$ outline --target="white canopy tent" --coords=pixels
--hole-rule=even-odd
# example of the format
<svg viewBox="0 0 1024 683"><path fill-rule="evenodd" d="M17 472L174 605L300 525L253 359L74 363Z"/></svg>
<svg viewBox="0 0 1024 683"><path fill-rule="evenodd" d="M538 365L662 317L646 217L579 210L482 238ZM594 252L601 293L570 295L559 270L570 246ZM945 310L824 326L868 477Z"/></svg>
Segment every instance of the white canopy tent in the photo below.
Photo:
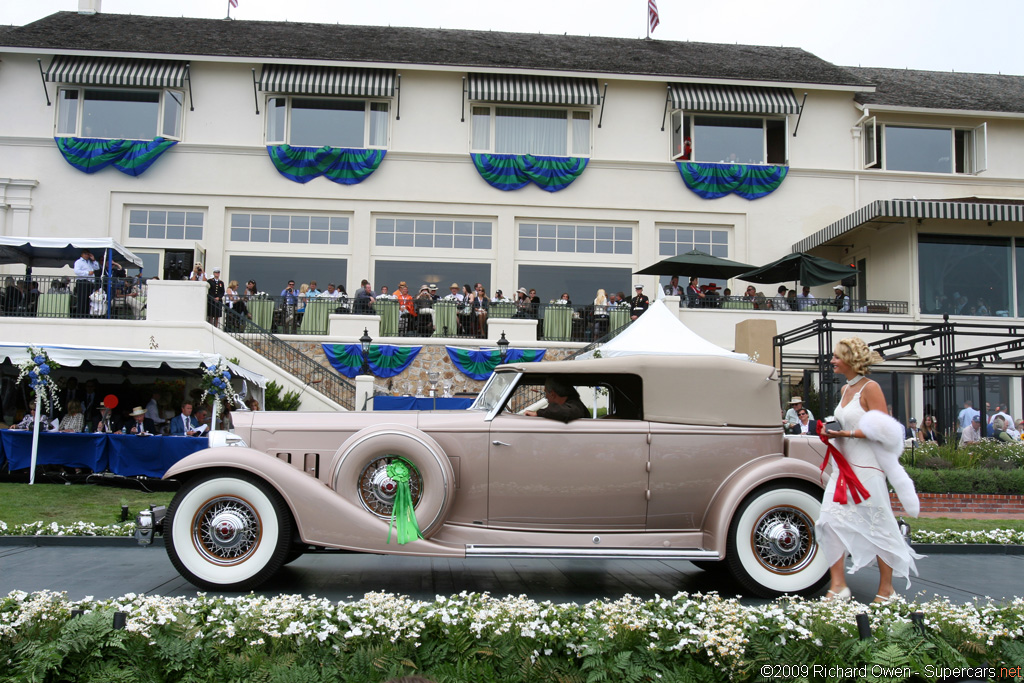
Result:
<svg viewBox="0 0 1024 683"><path fill-rule="evenodd" d="M607 357L637 355L689 355L726 357L745 361L749 359L747 355L726 350L699 336L682 323L667 307L663 301L659 300L650 305L649 309L625 330L598 349L601 357ZM594 357L594 350L576 357L580 360Z"/></svg>
<svg viewBox="0 0 1024 683"><path fill-rule="evenodd" d="M118 260L141 268L143 264L142 260L122 245L111 238L75 238L5 237L0 236L0 264L21 264L30 269L34 267L49 267L58 268L72 265L79 257L83 249L88 249L95 254L104 256L104 273L109 263L116 256Z"/></svg>

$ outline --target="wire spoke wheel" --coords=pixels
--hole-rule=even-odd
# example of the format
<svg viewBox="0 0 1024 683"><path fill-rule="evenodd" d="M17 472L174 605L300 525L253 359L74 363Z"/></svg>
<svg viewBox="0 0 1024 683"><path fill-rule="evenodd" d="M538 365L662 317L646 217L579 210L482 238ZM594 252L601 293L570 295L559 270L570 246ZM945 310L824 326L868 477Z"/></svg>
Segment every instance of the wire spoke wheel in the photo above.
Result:
<svg viewBox="0 0 1024 683"><path fill-rule="evenodd" d="M390 455L372 459L362 470L358 479L358 496L363 507L376 516L383 519L391 519L398 490L398 484L387 475L387 466L393 462L401 460L410 466L410 491L414 510L419 502L423 488L423 480L419 471L406 460Z"/></svg>
<svg viewBox="0 0 1024 683"><path fill-rule="evenodd" d="M800 571L813 559L814 550L813 533L814 523L803 510L788 506L780 506L769 510L755 522L751 539L752 546L758 559L765 568L771 571L784 574Z"/></svg>
<svg viewBox="0 0 1024 683"><path fill-rule="evenodd" d="M195 547L207 560L216 564L228 565L245 560L258 547L262 534L262 525L259 515L252 505L245 500L234 496L225 496L210 500L196 512L192 526L192 536Z"/></svg>

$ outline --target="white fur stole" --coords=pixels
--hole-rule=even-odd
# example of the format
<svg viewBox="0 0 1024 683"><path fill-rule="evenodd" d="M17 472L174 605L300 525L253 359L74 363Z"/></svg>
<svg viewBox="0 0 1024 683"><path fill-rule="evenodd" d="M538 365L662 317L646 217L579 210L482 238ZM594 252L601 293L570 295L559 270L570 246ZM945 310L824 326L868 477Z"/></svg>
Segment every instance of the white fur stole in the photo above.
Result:
<svg viewBox="0 0 1024 683"><path fill-rule="evenodd" d="M870 444L880 466L908 514L912 517L918 517L920 510L920 503L913 483L899 461L904 449L905 428L897 421L879 410L873 410L866 413L859 423L859 428Z"/></svg>

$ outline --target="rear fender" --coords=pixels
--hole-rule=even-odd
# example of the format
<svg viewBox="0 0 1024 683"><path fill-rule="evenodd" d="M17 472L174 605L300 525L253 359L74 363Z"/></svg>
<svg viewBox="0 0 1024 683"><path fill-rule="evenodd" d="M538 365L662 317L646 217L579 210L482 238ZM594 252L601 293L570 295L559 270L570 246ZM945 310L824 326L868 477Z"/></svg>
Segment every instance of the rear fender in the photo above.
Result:
<svg viewBox="0 0 1024 683"><path fill-rule="evenodd" d="M751 462L736 472L724 483L716 494L708 510L704 525L704 549L716 551L720 559L725 556L729 527L733 517L739 507L753 491L767 483L785 481L823 493L823 485L819 468L801 460L775 455L771 455Z"/></svg>
<svg viewBox="0 0 1024 683"><path fill-rule="evenodd" d="M429 540L417 540L400 546L392 533L391 544L387 543L389 528L388 522L375 517L336 494L330 487L282 461L251 448L233 447L202 450L183 459L170 468L164 476L182 479L218 471L235 470L248 472L263 479L280 493L289 507L303 543L326 547L376 553L465 557L465 546L451 546Z"/></svg>

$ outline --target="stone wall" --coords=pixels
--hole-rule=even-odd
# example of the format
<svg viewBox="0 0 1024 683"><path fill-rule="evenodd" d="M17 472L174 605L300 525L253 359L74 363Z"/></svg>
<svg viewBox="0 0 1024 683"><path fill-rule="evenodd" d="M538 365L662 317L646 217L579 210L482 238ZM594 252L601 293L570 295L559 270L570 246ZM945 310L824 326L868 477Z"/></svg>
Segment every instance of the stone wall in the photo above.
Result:
<svg viewBox="0 0 1024 683"><path fill-rule="evenodd" d="M484 386L484 381L472 380L460 372L450 360L444 344L433 344L425 343L413 362L402 374L386 379L378 378L374 381L377 394L400 396L405 395L428 396L430 387L428 373L439 372L438 393L443 393L446 382L451 382L451 393L477 393ZM323 351L322 342L288 342L298 350L316 361L329 370L333 370ZM573 354L585 344L577 344L570 348L565 343L558 348L547 348L544 361L562 360ZM410 345L421 345L410 340ZM534 347L544 347L543 342ZM470 342L464 346L473 346ZM490 342L485 346L494 346Z"/></svg>
<svg viewBox="0 0 1024 683"><path fill-rule="evenodd" d="M1024 497L1017 495L963 494L946 494L920 493L921 513L933 515L945 514L960 515L968 517L986 515L997 517L1024 519ZM889 493L894 514L904 514L905 510L894 493Z"/></svg>

